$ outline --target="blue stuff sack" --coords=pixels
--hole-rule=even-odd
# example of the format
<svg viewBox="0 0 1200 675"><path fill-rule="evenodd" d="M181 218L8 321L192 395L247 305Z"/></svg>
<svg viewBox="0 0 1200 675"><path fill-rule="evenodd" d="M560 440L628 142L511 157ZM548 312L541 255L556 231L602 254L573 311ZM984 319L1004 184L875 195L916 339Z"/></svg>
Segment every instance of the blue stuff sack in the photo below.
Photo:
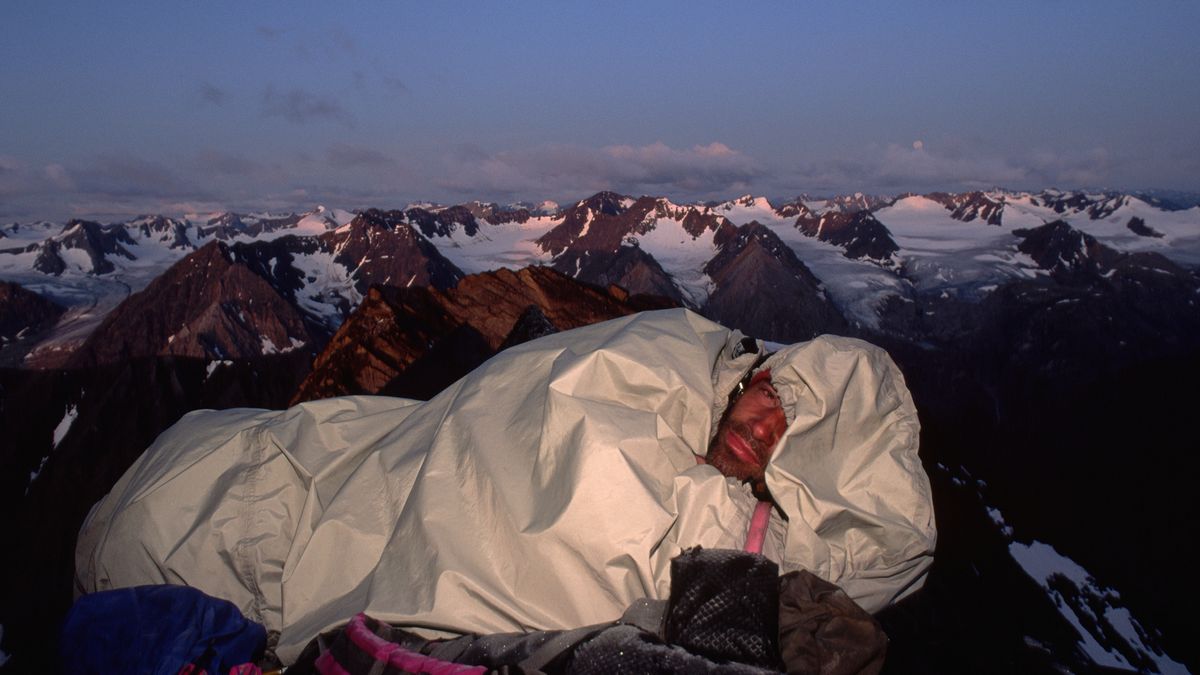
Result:
<svg viewBox="0 0 1200 675"><path fill-rule="evenodd" d="M267 639L264 626L245 618L235 605L186 586L152 585L98 592L80 597L68 612L62 630L59 650L60 662L65 673L128 673L175 675L189 665L199 665L210 673L228 673L231 669L261 657Z"/></svg>

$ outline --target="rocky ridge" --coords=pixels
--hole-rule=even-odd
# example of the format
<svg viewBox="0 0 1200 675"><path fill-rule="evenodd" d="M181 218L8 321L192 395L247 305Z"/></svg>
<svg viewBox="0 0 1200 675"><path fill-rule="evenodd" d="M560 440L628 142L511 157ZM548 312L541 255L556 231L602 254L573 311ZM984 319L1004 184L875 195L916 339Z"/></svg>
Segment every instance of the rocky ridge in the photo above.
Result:
<svg viewBox="0 0 1200 675"><path fill-rule="evenodd" d="M372 287L362 305L332 338L327 348L315 359L312 371L293 398L293 402L353 393L384 393L420 398L430 397L505 346L516 344L522 335L546 334L547 327L534 325L540 320L557 332L640 311L671 306L670 302L659 298L631 295L618 288L602 289L572 279L547 267L530 267L514 272L506 269L464 277L456 287L443 290L432 287Z"/></svg>

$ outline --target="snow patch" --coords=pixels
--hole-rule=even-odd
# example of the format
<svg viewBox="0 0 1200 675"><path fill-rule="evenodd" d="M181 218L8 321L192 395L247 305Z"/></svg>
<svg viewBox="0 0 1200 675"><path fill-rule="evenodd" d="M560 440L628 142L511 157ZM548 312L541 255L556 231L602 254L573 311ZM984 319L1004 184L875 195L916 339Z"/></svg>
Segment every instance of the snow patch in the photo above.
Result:
<svg viewBox="0 0 1200 675"><path fill-rule="evenodd" d="M30 472L30 477L25 492L25 496L28 496L32 486L43 470L50 457L49 455L45 455L40 461L36 470Z"/></svg>
<svg viewBox="0 0 1200 675"><path fill-rule="evenodd" d="M491 271L504 267L516 269L530 265L548 264L552 257L535 243L544 234L563 222L562 218L544 216L531 218L525 222L507 221L496 224L479 221L479 230L474 237L467 236L463 228L457 228L447 236L434 236L429 239L445 257L467 274Z"/></svg>
<svg viewBox="0 0 1200 675"><path fill-rule="evenodd" d="M740 226L755 220L764 225L774 225L778 226L792 223L794 219L786 219L781 217L765 197L754 197L750 195L746 195L738 199L720 204L712 209L722 215L735 225Z"/></svg>
<svg viewBox="0 0 1200 675"><path fill-rule="evenodd" d="M229 360L216 360L214 361L210 361L206 366L206 370L205 381L207 381L216 370L220 367L233 365L233 361Z"/></svg>
<svg viewBox="0 0 1200 675"><path fill-rule="evenodd" d="M997 525L1006 538L1010 539L1013 535L1013 528L1007 524L999 510L992 507L987 507L987 512L993 523Z"/></svg>
<svg viewBox="0 0 1200 675"><path fill-rule="evenodd" d="M282 348L278 348L268 336L260 335L261 347L261 352L263 355L274 354L284 354L295 350L301 347L305 346L305 342L294 337L289 337L290 344Z"/></svg>
<svg viewBox="0 0 1200 675"><path fill-rule="evenodd" d="M65 436L78 416L77 406L69 403L63 417L56 427L53 433L53 447L56 449Z"/></svg>
<svg viewBox="0 0 1200 675"><path fill-rule="evenodd" d="M1114 590L1101 586L1078 564L1057 552L1052 546L1035 540L1029 544L1015 542L1009 543L1009 552L1024 571L1046 591L1062 616L1077 630L1082 650L1097 666L1127 669L1144 669L1142 663L1149 662L1161 673L1188 673L1186 667L1156 648L1146 644L1143 637L1150 635L1132 616L1127 609L1119 605L1120 597ZM1114 643L1105 633L1115 633L1124 644ZM1098 615L1095 607L1103 608ZM1138 663L1131 663L1131 656Z"/></svg>

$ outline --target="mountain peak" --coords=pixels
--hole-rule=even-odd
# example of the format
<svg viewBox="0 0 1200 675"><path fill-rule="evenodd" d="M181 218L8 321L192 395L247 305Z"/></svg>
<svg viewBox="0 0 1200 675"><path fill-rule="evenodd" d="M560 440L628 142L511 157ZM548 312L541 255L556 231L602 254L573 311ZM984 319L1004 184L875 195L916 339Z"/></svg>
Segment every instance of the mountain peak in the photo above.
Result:
<svg viewBox="0 0 1200 675"><path fill-rule="evenodd" d="M715 320L737 325L746 332L769 340L792 342L811 338L820 333L845 331L845 320L826 296L820 282L785 243L769 228L755 221L739 227L729 225L721 229L714 241L720 251L703 269L715 285L701 312Z"/></svg>
<svg viewBox="0 0 1200 675"><path fill-rule="evenodd" d="M1039 266L1061 281L1075 281L1094 278L1109 268L1119 255L1116 251L1099 243L1095 238L1072 227L1064 221L1058 220L1035 228L1014 230L1013 234L1022 238L1016 249L1031 256Z"/></svg>
<svg viewBox="0 0 1200 675"><path fill-rule="evenodd" d="M841 247L845 250L845 257L860 259L866 258L882 263L891 261L894 255L899 249L889 230L869 211L864 210L854 212L828 211L818 217L812 215L798 217L794 226L807 236L816 238Z"/></svg>
<svg viewBox="0 0 1200 675"><path fill-rule="evenodd" d="M575 208L586 208L598 214L617 216L624 212L635 200L611 191L601 191L592 196L577 203Z"/></svg>
<svg viewBox="0 0 1200 675"><path fill-rule="evenodd" d="M234 261L230 248L222 242L214 241L185 257L110 313L71 359L75 368L163 355L175 355L209 359L251 358L308 344L314 342L303 316L266 281L243 264Z"/></svg>

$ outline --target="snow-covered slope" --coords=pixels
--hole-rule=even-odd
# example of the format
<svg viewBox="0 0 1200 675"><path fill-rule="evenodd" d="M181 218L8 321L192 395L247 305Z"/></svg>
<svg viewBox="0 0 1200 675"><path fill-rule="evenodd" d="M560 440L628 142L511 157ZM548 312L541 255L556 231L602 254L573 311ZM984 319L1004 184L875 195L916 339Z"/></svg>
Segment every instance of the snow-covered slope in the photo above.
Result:
<svg viewBox="0 0 1200 675"><path fill-rule="evenodd" d="M443 254L464 272L468 274L494 270L505 267L515 270L529 265L546 264L552 257L533 242L560 223L563 219L552 216L543 215L531 217L526 221L507 220L493 224L485 222L481 224L474 235L468 234L464 228L453 228L447 236L429 238Z"/></svg>

